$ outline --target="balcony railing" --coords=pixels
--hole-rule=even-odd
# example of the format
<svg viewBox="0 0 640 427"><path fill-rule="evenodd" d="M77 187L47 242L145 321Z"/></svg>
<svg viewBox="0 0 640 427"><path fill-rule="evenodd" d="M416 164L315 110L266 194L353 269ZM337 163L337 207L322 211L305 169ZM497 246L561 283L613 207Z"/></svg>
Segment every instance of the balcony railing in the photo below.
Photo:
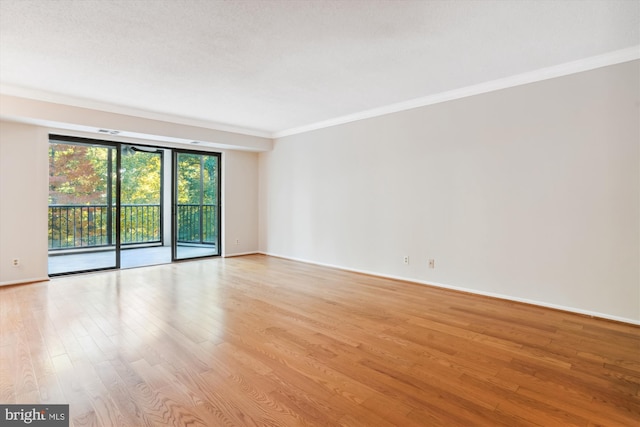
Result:
<svg viewBox="0 0 640 427"><path fill-rule="evenodd" d="M49 205L48 214L49 250L84 248L91 248L115 245L115 208L104 205ZM121 245L161 243L162 239L161 224L161 212L159 204L121 204ZM217 243L217 209L216 205L180 204L178 208L178 243Z"/></svg>
<svg viewBox="0 0 640 427"><path fill-rule="evenodd" d="M206 204L202 205L196 204L181 204L177 205L178 225L177 241L180 243L198 243L202 244L209 243L213 244L217 242L217 206L212 204Z"/></svg>

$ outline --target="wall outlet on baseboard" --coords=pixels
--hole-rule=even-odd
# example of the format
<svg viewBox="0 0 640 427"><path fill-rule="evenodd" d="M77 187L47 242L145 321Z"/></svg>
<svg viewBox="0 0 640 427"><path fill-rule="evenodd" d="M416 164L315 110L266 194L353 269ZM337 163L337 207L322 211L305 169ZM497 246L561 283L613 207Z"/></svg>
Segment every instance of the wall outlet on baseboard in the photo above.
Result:
<svg viewBox="0 0 640 427"><path fill-rule="evenodd" d="M240 243L239 239L236 239L236 240L235 244L238 245L239 245L239 241Z"/></svg>
<svg viewBox="0 0 640 427"><path fill-rule="evenodd" d="M403 259L403 263L407 265L409 264L409 256L407 255L408 256L404 256Z"/></svg>
<svg viewBox="0 0 640 427"><path fill-rule="evenodd" d="M11 263L12 267L19 267L20 265L20 260L19 258L15 258L11 260Z"/></svg>
<svg viewBox="0 0 640 427"><path fill-rule="evenodd" d="M431 269L435 268L435 260L433 259L429 259L428 262L428 267Z"/></svg>

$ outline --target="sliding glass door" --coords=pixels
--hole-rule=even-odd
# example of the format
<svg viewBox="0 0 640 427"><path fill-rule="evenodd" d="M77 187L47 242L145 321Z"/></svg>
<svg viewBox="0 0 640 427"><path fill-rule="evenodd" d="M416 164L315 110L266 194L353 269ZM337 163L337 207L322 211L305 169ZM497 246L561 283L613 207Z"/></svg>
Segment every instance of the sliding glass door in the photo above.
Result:
<svg viewBox="0 0 640 427"><path fill-rule="evenodd" d="M54 275L119 267L118 223L117 219L119 211L118 194L119 157L116 144L97 142L77 138L59 137L52 137L49 146L49 182L48 227L49 274Z"/></svg>
<svg viewBox="0 0 640 427"><path fill-rule="evenodd" d="M221 240L220 229L220 155L216 153L208 153L174 150L173 157L173 171L174 181L173 196L174 202L172 212L174 228L173 260L181 260L191 258L220 255L220 244Z"/></svg>
<svg viewBox="0 0 640 427"><path fill-rule="evenodd" d="M152 147L131 145L122 145L121 154L121 188L120 192L121 226L121 267L126 268L167 263L171 262L171 252L169 246L163 246L164 237L163 228L164 207L163 202L163 158L164 150Z"/></svg>
<svg viewBox="0 0 640 427"><path fill-rule="evenodd" d="M126 268L167 263L171 261L220 255L220 154L168 149L62 136L51 136L49 148L49 200L48 207L49 275L55 275L118 268ZM165 166L165 155L173 160Z"/></svg>

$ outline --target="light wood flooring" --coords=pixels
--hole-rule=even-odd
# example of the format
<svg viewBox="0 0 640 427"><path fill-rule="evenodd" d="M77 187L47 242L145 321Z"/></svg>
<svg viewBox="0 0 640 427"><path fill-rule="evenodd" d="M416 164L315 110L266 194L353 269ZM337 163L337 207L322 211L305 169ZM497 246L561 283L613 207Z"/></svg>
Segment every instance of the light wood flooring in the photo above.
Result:
<svg viewBox="0 0 640 427"><path fill-rule="evenodd" d="M0 288L0 403L70 403L71 426L411 426L637 426L640 420L640 327L537 307L325 268L259 255L214 259L58 278L49 282Z"/></svg>

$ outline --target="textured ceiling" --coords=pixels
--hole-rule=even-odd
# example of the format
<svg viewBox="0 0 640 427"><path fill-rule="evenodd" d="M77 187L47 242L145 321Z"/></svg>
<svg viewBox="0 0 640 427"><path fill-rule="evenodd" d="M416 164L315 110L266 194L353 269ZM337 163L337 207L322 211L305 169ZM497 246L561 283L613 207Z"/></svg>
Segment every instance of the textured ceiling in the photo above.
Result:
<svg viewBox="0 0 640 427"><path fill-rule="evenodd" d="M59 1L0 0L0 89L6 93L20 89L34 97L54 96L62 100L108 105L112 110L139 110L209 123L213 127L220 124L271 134L335 118L635 46L640 44L640 0L574 1L353 1L229 1L193 0Z"/></svg>

